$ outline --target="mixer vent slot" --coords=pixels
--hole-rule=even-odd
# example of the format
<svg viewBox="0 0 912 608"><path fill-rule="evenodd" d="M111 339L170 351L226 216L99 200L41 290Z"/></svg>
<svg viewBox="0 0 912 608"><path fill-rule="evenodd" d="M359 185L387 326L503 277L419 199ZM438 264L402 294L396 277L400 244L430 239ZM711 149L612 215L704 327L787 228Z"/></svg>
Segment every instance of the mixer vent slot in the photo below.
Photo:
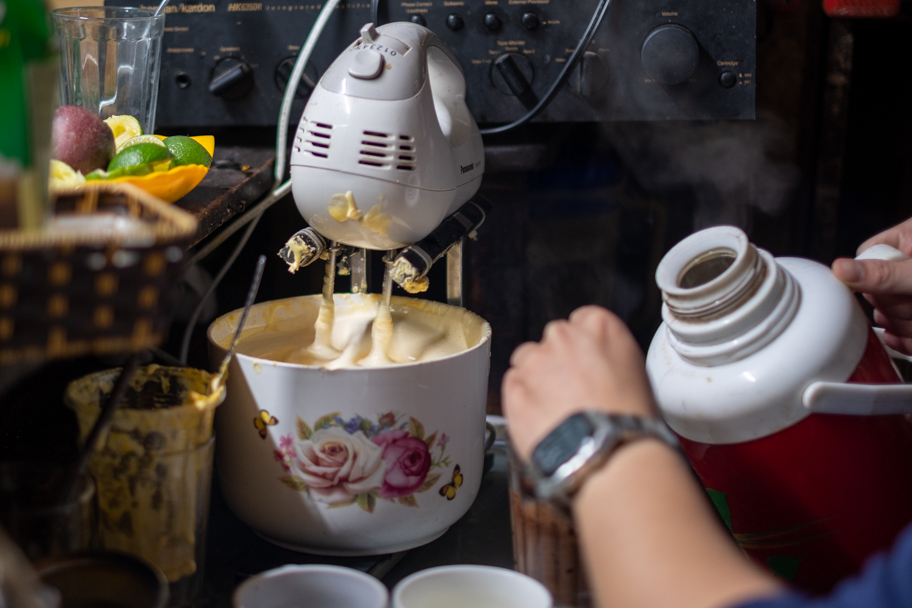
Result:
<svg viewBox="0 0 912 608"><path fill-rule="evenodd" d="M415 171L417 157L415 147L413 144L415 138L407 135L399 135L399 139L397 156L397 169L404 171Z"/></svg>
<svg viewBox="0 0 912 608"><path fill-rule="evenodd" d="M359 160L359 164L380 168L389 169L393 168L406 171L415 171L416 156L413 137L405 135L398 135L377 131L366 131L362 132L362 137Z"/></svg>
<svg viewBox="0 0 912 608"><path fill-rule="evenodd" d="M333 126L326 123L307 121L304 131L304 151L314 156L321 158L328 158L328 152L331 146L332 132Z"/></svg>
<svg viewBox="0 0 912 608"><path fill-rule="evenodd" d="M387 133L376 131L368 131L366 130L362 132L362 137L359 160L359 164L378 168L389 169L393 160L394 146L394 140L393 136Z"/></svg>

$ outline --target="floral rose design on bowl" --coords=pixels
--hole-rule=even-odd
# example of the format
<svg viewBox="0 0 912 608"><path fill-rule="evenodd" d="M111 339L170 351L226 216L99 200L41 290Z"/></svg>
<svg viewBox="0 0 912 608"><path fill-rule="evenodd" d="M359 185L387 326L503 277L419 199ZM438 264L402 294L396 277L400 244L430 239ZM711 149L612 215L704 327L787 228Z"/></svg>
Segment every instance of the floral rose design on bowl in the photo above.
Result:
<svg viewBox="0 0 912 608"><path fill-rule="evenodd" d="M360 415L344 420L338 412L322 416L312 427L298 416L295 435L282 435L273 456L287 474L278 479L291 489L308 493L311 498L332 508L356 505L373 514L378 499L413 507L419 507L416 495L427 491L441 479L441 473L431 473L436 468L446 469L452 465L446 451L449 438L445 433L426 435L423 425L415 418L389 412L378 416L376 423Z"/></svg>

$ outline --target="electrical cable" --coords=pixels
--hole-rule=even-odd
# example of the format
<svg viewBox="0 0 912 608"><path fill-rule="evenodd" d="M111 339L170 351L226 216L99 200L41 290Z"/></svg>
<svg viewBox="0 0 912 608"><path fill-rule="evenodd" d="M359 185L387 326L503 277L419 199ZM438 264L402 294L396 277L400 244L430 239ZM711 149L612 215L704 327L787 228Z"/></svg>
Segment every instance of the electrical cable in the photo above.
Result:
<svg viewBox="0 0 912 608"><path fill-rule="evenodd" d="M540 101L524 115L515 121L499 126L480 130L480 135L488 135L500 133L513 129L533 119L545 109L550 104L566 82L571 71L577 63L579 58L591 42L596 32L601 25L607 12L611 0L600 0L591 20L579 42L557 78ZM380 0L371 0L370 8L371 20L375 25L379 27L379 6Z"/></svg>
<svg viewBox="0 0 912 608"><path fill-rule="evenodd" d="M370 9L370 13L371 21L374 25L378 27L382 24L379 23L379 0L371 0Z"/></svg>
<svg viewBox="0 0 912 608"><path fill-rule="evenodd" d="M291 191L291 180L282 183L287 163L287 133L293 101L305 68L320 36L339 0L329 0L324 5L297 58L286 87L280 112L277 135L274 190L243 214L191 258L190 265L195 264L207 256L246 224L250 224L235 249L214 279L210 287L200 300L192 315L182 341L180 361L186 363L192 332L204 305L232 265L251 236L264 212ZM587 28L558 77L541 100L526 114L513 122L497 127L479 130L482 135L501 133L519 126L532 119L548 106L564 84L579 58L591 42L606 15L610 0L601 0ZM371 0L371 21L379 26L379 0Z"/></svg>
<svg viewBox="0 0 912 608"><path fill-rule="evenodd" d="M293 96L289 91L295 91L302 77L306 60L302 61L303 56L309 57L329 17L329 13L339 0L331 0L330 4L325 5L311 31L288 82L283 101L277 143L276 158L276 176L284 176L285 152L285 144L288 124ZM530 120L544 109L550 102L565 82L581 53L591 42L592 38L604 19L610 0L601 0L586 31L560 74L545 96L529 113L509 124L480 131L482 135L504 132ZM193 256L189 263L194 264L206 257L239 229L271 206L290 191L290 180L279 186L268 196L252 207ZM371 0L371 17L375 25L379 25L379 0Z"/></svg>
<svg viewBox="0 0 912 608"><path fill-rule="evenodd" d="M195 264L211 253L245 224L249 225L238 244L216 276L206 293L201 298L189 321L181 343L180 362L186 364L192 332L207 300L215 290L246 244L266 210L291 191L291 181L282 183L287 159L287 133L293 101L305 68L320 36L339 0L327 0L310 31L301 52L298 56L286 87L280 112L277 134L274 190L268 195L237 219L191 258L189 264Z"/></svg>
<svg viewBox="0 0 912 608"><path fill-rule="evenodd" d="M205 258L242 227L263 213L291 191L291 180L284 183L243 213L214 237L201 249L192 256L188 264L193 265Z"/></svg>
<svg viewBox="0 0 912 608"><path fill-rule="evenodd" d="M519 126L534 118L546 108L564 85L570 73L591 42L596 32L603 21L611 0L601 0L598 5L588 26L558 77L545 94L533 108L522 117L510 123L503 125L480 130L481 135L488 135L501 133Z"/></svg>
<svg viewBox="0 0 912 608"><path fill-rule="evenodd" d="M213 293L225 275L234 263L255 229L262 215L258 214L253 220L241 238L238 244L213 280L205 294L201 297L197 306L193 312L190 318L182 340L179 359L182 365L186 365L191 337L198 319L207 300Z"/></svg>
<svg viewBox="0 0 912 608"><path fill-rule="evenodd" d="M294 67L287 83L282 102L277 130L276 158L275 169L275 184L277 188L282 182L286 167L287 153L286 149L288 125L295 95L306 65L327 22L340 0L328 0L324 5L308 35L304 45L296 60Z"/></svg>
<svg viewBox="0 0 912 608"><path fill-rule="evenodd" d="M303 48L297 59L287 84L280 113L277 137L274 191L254 205L222 231L191 258L189 265L197 263L206 257L239 229L257 217L290 192L291 188L290 180L283 183L280 180L284 177L286 158L287 128L294 96L303 74L307 61L334 8L340 0L331 0L323 8L310 32Z"/></svg>

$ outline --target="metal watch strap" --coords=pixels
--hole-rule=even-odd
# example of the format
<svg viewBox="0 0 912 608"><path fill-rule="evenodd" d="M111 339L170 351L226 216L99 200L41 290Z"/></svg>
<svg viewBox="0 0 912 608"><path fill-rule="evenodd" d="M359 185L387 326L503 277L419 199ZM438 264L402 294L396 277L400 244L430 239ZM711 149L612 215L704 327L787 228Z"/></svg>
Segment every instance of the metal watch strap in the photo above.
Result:
<svg viewBox="0 0 912 608"><path fill-rule="evenodd" d="M575 454L558 466L554 472L550 474L543 472L539 462L536 462L535 453L526 468L526 474L533 481L536 495L539 499L557 502L568 506L572 497L591 473L603 467L613 452L622 445L641 438L656 438L677 450L680 448L676 437L662 420L637 416L608 414L594 410L588 410L565 419L561 425L567 424L572 418L580 416L588 422L593 432L581 441ZM551 433L559 431L560 426Z"/></svg>

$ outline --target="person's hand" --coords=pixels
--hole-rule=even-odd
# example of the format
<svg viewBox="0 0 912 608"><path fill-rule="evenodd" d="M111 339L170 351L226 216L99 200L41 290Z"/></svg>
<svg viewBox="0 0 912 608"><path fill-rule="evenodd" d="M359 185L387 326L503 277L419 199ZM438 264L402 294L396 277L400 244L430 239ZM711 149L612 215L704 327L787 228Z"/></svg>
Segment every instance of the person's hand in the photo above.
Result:
<svg viewBox="0 0 912 608"><path fill-rule="evenodd" d="M863 294L866 300L874 306L874 323L885 329L884 342L896 351L912 355L912 260L902 262L878 260L855 260L842 258L834 261L832 267L834 275L852 289ZM858 249L858 254L876 244L887 244L912 257L912 218L867 240Z"/></svg>
<svg viewBox="0 0 912 608"><path fill-rule="evenodd" d="M521 458L527 460L537 443L569 415L587 409L599 409L607 412L649 416L657 416L642 352L630 332L619 318L603 308L588 306L576 310L567 321L554 321L546 325L541 343L525 343L516 349L511 358L512 366L503 379L503 406L513 447Z"/></svg>

